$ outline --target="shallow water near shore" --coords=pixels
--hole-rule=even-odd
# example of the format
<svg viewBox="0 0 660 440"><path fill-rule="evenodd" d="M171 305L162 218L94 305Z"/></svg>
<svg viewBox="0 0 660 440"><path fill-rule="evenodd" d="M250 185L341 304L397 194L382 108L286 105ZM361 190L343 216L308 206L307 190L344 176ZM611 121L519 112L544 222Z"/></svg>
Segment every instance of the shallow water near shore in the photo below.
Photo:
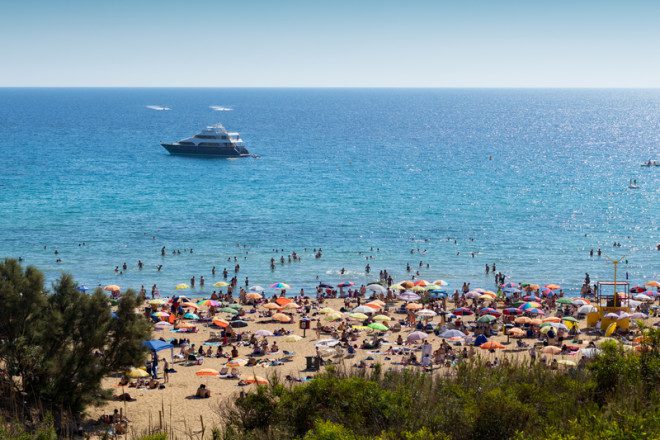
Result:
<svg viewBox="0 0 660 440"><path fill-rule="evenodd" d="M111 283L137 288L157 283L162 294L172 294L174 284L205 275L208 294L226 266L233 276L233 256L239 256L241 285L246 275L252 284L290 283L294 292L323 281L351 280L359 284L374 278L363 273L367 262L375 273L386 267L397 279L409 278L404 269L407 261L428 280L446 279L452 289L469 280L473 287L492 287L493 279L484 275L484 265L493 263L516 282L553 282L577 289L587 271L593 280L612 278L612 266L605 257L626 257L629 263L620 265L619 276L635 283L658 277L660 265L658 218L660 211L660 168L639 167L647 159L660 159L660 90L460 90L374 89L0 89L0 256L20 257L44 270L50 282L65 270L89 287ZM169 156L158 142L179 140L217 121L240 133L257 159L226 160ZM303 261L268 268L274 248L299 252ZM601 247L605 256L590 258L588 249ZM125 261L130 267L123 275L112 272ZM314 259L312 248L323 247L323 258ZM629 179L636 179L640 189L628 189ZM214 279L209 272L214 264L219 272ZM145 262L143 271L136 268L138 258ZM182 255L171 256L172 249L182 249ZM169 251L165 257L159 256L162 245Z"/></svg>

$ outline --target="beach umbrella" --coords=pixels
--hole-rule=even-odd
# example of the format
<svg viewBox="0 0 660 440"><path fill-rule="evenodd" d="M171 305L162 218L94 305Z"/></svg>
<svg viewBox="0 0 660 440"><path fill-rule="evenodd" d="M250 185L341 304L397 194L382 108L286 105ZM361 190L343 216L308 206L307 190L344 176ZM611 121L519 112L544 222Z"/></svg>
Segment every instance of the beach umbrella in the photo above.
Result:
<svg viewBox="0 0 660 440"><path fill-rule="evenodd" d="M530 302L540 302L542 299L534 295L528 295L523 297L523 300Z"/></svg>
<svg viewBox="0 0 660 440"><path fill-rule="evenodd" d="M249 291L252 292L259 293L263 293L265 289L261 286L260 285L256 285L251 287L250 286Z"/></svg>
<svg viewBox="0 0 660 440"><path fill-rule="evenodd" d="M271 331L262 329L260 330L255 331L254 335L260 337L267 337L274 336L274 335Z"/></svg>
<svg viewBox="0 0 660 440"><path fill-rule="evenodd" d="M386 322L392 320L392 318L388 316L384 315L377 315L373 317L373 320L379 322Z"/></svg>
<svg viewBox="0 0 660 440"><path fill-rule="evenodd" d="M561 322L561 318L557 317L548 317L542 320L542 322L547 323L548 323L552 322L557 323Z"/></svg>
<svg viewBox="0 0 660 440"><path fill-rule="evenodd" d="M434 297L437 298L441 296L445 297L448 296L448 292L437 288L432 288L427 291Z"/></svg>
<svg viewBox="0 0 660 440"><path fill-rule="evenodd" d="M526 310L534 308L538 308L542 306L540 303L532 301L528 302L526 302L522 304L519 308L522 310Z"/></svg>
<svg viewBox="0 0 660 440"><path fill-rule="evenodd" d="M285 314L281 313L277 313L272 316L273 321L274 320L283 323L287 323L291 321L292 320L291 317Z"/></svg>
<svg viewBox="0 0 660 440"><path fill-rule="evenodd" d="M420 280L418 280L413 283L416 286L426 287L432 284L426 280L422 279Z"/></svg>
<svg viewBox="0 0 660 440"><path fill-rule="evenodd" d="M534 308L530 308L525 310L525 313L532 315L543 315L546 313L541 310L542 309Z"/></svg>
<svg viewBox="0 0 660 440"><path fill-rule="evenodd" d="M290 285L280 282L279 282L272 284L270 287L274 289L281 290L288 290L291 288Z"/></svg>
<svg viewBox="0 0 660 440"><path fill-rule="evenodd" d="M398 284L394 284L389 287L392 290L405 290L405 286L404 288L401 284L396 283Z"/></svg>
<svg viewBox="0 0 660 440"><path fill-rule="evenodd" d="M640 293L635 295L634 296L633 298L640 301L653 301L655 300L651 297L645 294Z"/></svg>
<svg viewBox="0 0 660 440"><path fill-rule="evenodd" d="M284 337L284 341L287 342L295 342L299 341L303 339L302 337L298 335L292 334L293 335L288 335Z"/></svg>
<svg viewBox="0 0 660 440"><path fill-rule="evenodd" d="M445 281L441 279L438 279L433 282L434 285L439 286L448 286L448 283Z"/></svg>
<svg viewBox="0 0 660 440"><path fill-rule="evenodd" d="M482 349L488 350L501 349L505 349L506 347L502 344L496 341L488 341L483 343L478 346Z"/></svg>
<svg viewBox="0 0 660 440"><path fill-rule="evenodd" d="M518 283L512 282L508 282L504 284L501 284L500 288L501 287L504 289L519 289L520 287Z"/></svg>
<svg viewBox="0 0 660 440"><path fill-rule="evenodd" d="M362 306L355 307L352 311L354 313L358 313L371 314L375 312L376 311L372 308L367 306L362 305Z"/></svg>
<svg viewBox="0 0 660 440"><path fill-rule="evenodd" d="M149 304L152 306L158 306L163 305L167 303L167 301L163 299L153 299L149 301Z"/></svg>
<svg viewBox="0 0 660 440"><path fill-rule="evenodd" d="M368 327L375 330L380 331L385 331L389 330L388 327L387 327L381 323L375 322L376 323L372 323L367 326Z"/></svg>
<svg viewBox="0 0 660 440"><path fill-rule="evenodd" d="M161 318L167 318L171 315L169 313L161 311L159 311L151 314L152 317Z"/></svg>
<svg viewBox="0 0 660 440"><path fill-rule="evenodd" d="M490 315L484 315L477 319L477 322L482 323L487 323L489 324L494 322L498 319L494 316Z"/></svg>
<svg viewBox="0 0 660 440"><path fill-rule="evenodd" d="M636 319L647 319L649 316L641 312L636 312L631 315L631 318Z"/></svg>
<svg viewBox="0 0 660 440"><path fill-rule="evenodd" d="M629 289L630 292L633 293L642 293L647 291L647 289L646 287L637 285Z"/></svg>
<svg viewBox="0 0 660 440"><path fill-rule="evenodd" d="M280 310L281 308L282 307L277 304L272 302L270 302L262 305L262 307L271 310Z"/></svg>
<svg viewBox="0 0 660 440"><path fill-rule="evenodd" d="M421 331L414 331L407 336L407 341L410 342L414 342L424 340L428 338L430 336L426 333Z"/></svg>
<svg viewBox="0 0 660 440"><path fill-rule="evenodd" d="M484 295L480 295L478 299L484 301L491 301L495 299L496 298L489 295L483 294Z"/></svg>
<svg viewBox="0 0 660 440"><path fill-rule="evenodd" d="M407 302L412 301L416 301L422 298L417 294L409 290L406 290L398 295L399 299Z"/></svg>
<svg viewBox="0 0 660 440"><path fill-rule="evenodd" d="M348 316L353 319L362 321L368 319L368 317L366 314L362 313L350 313Z"/></svg>
<svg viewBox="0 0 660 440"><path fill-rule="evenodd" d="M293 302L293 300L285 297L279 297L274 301L281 306L285 306L287 304L291 302Z"/></svg>
<svg viewBox="0 0 660 440"><path fill-rule="evenodd" d="M485 307L479 310L480 315L492 315L496 317L498 317L502 314L500 312L493 308L487 307Z"/></svg>
<svg viewBox="0 0 660 440"><path fill-rule="evenodd" d="M405 308L408 310L418 310L423 309L423 305L418 303L408 303Z"/></svg>
<svg viewBox="0 0 660 440"><path fill-rule="evenodd" d="M85 285L81 285L77 287L77 289L78 291L84 293L90 289Z"/></svg>
<svg viewBox="0 0 660 440"><path fill-rule="evenodd" d="M181 322L176 325L177 330L178 329L189 329L197 327L193 324L188 322Z"/></svg>
<svg viewBox="0 0 660 440"><path fill-rule="evenodd" d="M176 291L177 290L181 290L188 289L191 287L188 284L184 283L180 283L175 286Z"/></svg>
<svg viewBox="0 0 660 440"><path fill-rule="evenodd" d="M340 312L337 312L333 313L329 313L324 316L323 319L327 321L334 321L339 320L343 318L343 316Z"/></svg>
<svg viewBox="0 0 660 440"><path fill-rule="evenodd" d="M370 303L366 303L365 305L374 309L377 310L381 309L383 306L378 303L374 302L368 302Z"/></svg>
<svg viewBox="0 0 660 440"><path fill-rule="evenodd" d="M565 359L561 359L557 361L557 364L562 365L573 367L576 367L577 365L578 364L574 361Z"/></svg>
<svg viewBox="0 0 660 440"><path fill-rule="evenodd" d="M241 358L234 358L227 361L226 366L232 368L244 366L249 362L245 359Z"/></svg>
<svg viewBox="0 0 660 440"><path fill-rule="evenodd" d="M514 322L517 324L530 324L531 322L531 318L524 316L519 317L515 318Z"/></svg>
<svg viewBox="0 0 660 440"><path fill-rule="evenodd" d="M131 368L124 373L127 377L137 379L135 378L140 378L149 377L149 375L144 369L131 367Z"/></svg>
<svg viewBox="0 0 660 440"><path fill-rule="evenodd" d="M190 302L182 302L180 305L181 307L186 308L192 308L196 310L199 308L197 304Z"/></svg>
<svg viewBox="0 0 660 440"><path fill-rule="evenodd" d="M460 316L471 315L475 313L470 309L465 307L464 307L463 307L455 309L452 313L455 315Z"/></svg>
<svg viewBox="0 0 660 440"><path fill-rule="evenodd" d="M290 310L294 310L300 308L301 306L294 302L290 302L283 306L283 309Z"/></svg>
<svg viewBox="0 0 660 440"><path fill-rule="evenodd" d="M266 385L269 383L267 379L260 376L258 376L254 375L243 379L244 383L249 384Z"/></svg>
<svg viewBox="0 0 660 440"><path fill-rule="evenodd" d="M317 341L315 345L316 348L330 348L336 346L340 344L340 341L336 339L332 338L328 339L325 339Z"/></svg>
<svg viewBox="0 0 660 440"><path fill-rule="evenodd" d="M461 338L465 338L466 334L459 330L453 329L449 330L447 330L439 335L441 336L439 337L448 339L449 338L454 338L458 337Z"/></svg>
<svg viewBox="0 0 660 440"><path fill-rule="evenodd" d="M554 346L548 345L550 346L547 346L542 349L541 350L542 353L553 355L557 355L561 353L561 351L562 351L560 347Z"/></svg>
<svg viewBox="0 0 660 440"><path fill-rule="evenodd" d="M503 310L503 313L506 315L518 315L522 313L522 311L516 308L511 307Z"/></svg>
<svg viewBox="0 0 660 440"><path fill-rule="evenodd" d="M214 318L212 321L212 323L218 327L225 328L229 327L229 322L225 320L218 318Z"/></svg>
<svg viewBox="0 0 660 440"><path fill-rule="evenodd" d="M414 283L411 281L407 280L399 283L401 286L407 289L414 287Z"/></svg>
<svg viewBox="0 0 660 440"><path fill-rule="evenodd" d="M649 287L653 287L656 288L660 287L660 282L653 280L652 280L645 283L645 286Z"/></svg>
<svg viewBox="0 0 660 440"><path fill-rule="evenodd" d="M567 326L566 325L562 323L557 323L553 322L548 324L553 327L559 330L567 331L569 330Z"/></svg>
<svg viewBox="0 0 660 440"><path fill-rule="evenodd" d="M116 285L107 285L103 287L103 290L113 292L119 292L120 290L120 286Z"/></svg>
<svg viewBox="0 0 660 440"><path fill-rule="evenodd" d="M588 347L586 348L580 349L580 353L581 353L583 357L585 357L589 359L596 357L601 351L600 349L593 347Z"/></svg>
<svg viewBox="0 0 660 440"><path fill-rule="evenodd" d="M258 293L254 292L249 292L251 293L247 293L245 297L249 300L258 300L262 299L262 295Z"/></svg>
<svg viewBox="0 0 660 440"><path fill-rule="evenodd" d="M541 319L537 318L532 318L529 323L532 325L537 325L537 326L542 324L542 323Z"/></svg>
<svg viewBox="0 0 660 440"><path fill-rule="evenodd" d="M412 291L416 293L419 293L426 292L427 288L426 287L418 286L414 286L414 287L410 289Z"/></svg>
<svg viewBox="0 0 660 440"><path fill-rule="evenodd" d="M473 291L469 291L465 294L465 298L472 299L476 299L480 297L481 295L481 293L475 290L471 290Z"/></svg>
<svg viewBox="0 0 660 440"><path fill-rule="evenodd" d="M355 285L355 283L351 281L345 281L338 284L337 287L342 288L351 287Z"/></svg>
<svg viewBox="0 0 660 440"><path fill-rule="evenodd" d="M220 287L218 288L225 287L230 286L228 285L230 284L224 281L218 281L213 284L214 287Z"/></svg>
<svg viewBox="0 0 660 440"><path fill-rule="evenodd" d="M522 337L526 335L526 332L519 328L516 327L508 329L506 333L510 336L514 337L515 338Z"/></svg>
<svg viewBox="0 0 660 440"><path fill-rule="evenodd" d="M611 319L618 319L619 317L619 315L617 313L611 312L604 315L604 318Z"/></svg>
<svg viewBox="0 0 660 440"><path fill-rule="evenodd" d="M371 284L367 286L367 290L369 290L378 293L384 293L388 290L386 288L379 284Z"/></svg>
<svg viewBox="0 0 660 440"><path fill-rule="evenodd" d="M630 318L631 315L628 313L623 311L619 313L618 320L622 320L625 319Z"/></svg>
<svg viewBox="0 0 660 440"><path fill-rule="evenodd" d="M350 327L356 330L371 330L371 328L367 326L361 325L353 325Z"/></svg>
<svg viewBox="0 0 660 440"><path fill-rule="evenodd" d="M238 311L235 309L231 307L224 307L220 309L219 308L219 312L233 314L238 314Z"/></svg>
<svg viewBox="0 0 660 440"><path fill-rule="evenodd" d="M221 305L221 303L217 301L208 299L206 300L202 300L197 303L198 306L203 307L220 307Z"/></svg>
<svg viewBox="0 0 660 440"><path fill-rule="evenodd" d="M561 286L557 284L546 284L545 287L551 290L557 290L561 288Z"/></svg>
<svg viewBox="0 0 660 440"><path fill-rule="evenodd" d="M561 298L559 298L556 302L559 304L568 305L572 305L574 304L572 299L571 298L563 297Z"/></svg>
<svg viewBox="0 0 660 440"><path fill-rule="evenodd" d="M415 312L416 316L423 318L432 318L436 316L438 314L437 313L429 309L422 309Z"/></svg>
<svg viewBox="0 0 660 440"><path fill-rule="evenodd" d="M166 321L161 321L157 323L153 326L158 330L164 330L172 327L174 326L170 323Z"/></svg>
<svg viewBox="0 0 660 440"><path fill-rule="evenodd" d="M562 321L566 321L575 323L579 323L579 320L571 316L566 316L561 318Z"/></svg>
<svg viewBox="0 0 660 440"><path fill-rule="evenodd" d="M184 314L183 318L185 319L198 320L200 319L199 316L193 313L187 312L189 313Z"/></svg>
<svg viewBox="0 0 660 440"><path fill-rule="evenodd" d="M597 312L597 308L595 306L588 304L580 307L579 306L578 313L583 314L589 314L587 313Z"/></svg>
<svg viewBox="0 0 660 440"><path fill-rule="evenodd" d="M320 308L319 313L324 314L336 313L338 312L334 309L329 307L325 307L321 309Z"/></svg>
<svg viewBox="0 0 660 440"><path fill-rule="evenodd" d="M241 310L242 308L242 306L240 304L236 303L231 303L233 304L228 304L227 307L237 310Z"/></svg>
<svg viewBox="0 0 660 440"><path fill-rule="evenodd" d="M197 371L195 374L200 377L219 376L219 372L217 370L210 368L205 368Z"/></svg>

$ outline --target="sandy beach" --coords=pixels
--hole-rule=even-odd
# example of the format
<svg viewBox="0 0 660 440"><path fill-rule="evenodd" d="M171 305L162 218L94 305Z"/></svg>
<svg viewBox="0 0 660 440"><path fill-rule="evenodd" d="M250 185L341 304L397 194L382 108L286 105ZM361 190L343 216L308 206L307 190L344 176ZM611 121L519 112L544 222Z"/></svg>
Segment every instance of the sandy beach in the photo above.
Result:
<svg viewBox="0 0 660 440"><path fill-rule="evenodd" d="M536 313L512 312L514 299L505 304L504 300L482 290L461 297L456 305L450 295L445 301L446 315L442 299L426 303L402 300L409 291L381 303L377 298L388 299L381 294L349 299L338 298L316 299L286 298L274 302L274 294L248 294L250 304L232 305L241 312L234 319L244 322L234 328L225 326L232 318L224 302L211 310L208 302L180 301L178 312L194 313L193 319L179 318L173 327L163 323L154 327L153 340L174 341L174 347L158 351L158 387L153 389L143 386L135 387L136 381L148 382L149 378L129 378L130 383L121 385L119 376L106 378L103 385L117 396L128 393L132 401L108 401L105 405L88 409L89 421L95 421L117 409L128 419L128 433L139 434L162 426L179 436L204 432L210 436L210 428L221 424L219 413L221 407L256 385L244 383L256 378L270 379L273 375L292 385L312 378L318 371L307 369L308 358L321 357L323 366L333 364L346 369L369 368L378 362L385 369L412 368L432 374L450 374L457 363L464 359L479 356L495 366L505 360L529 363L534 355L535 368L565 369L579 367L583 357L593 355L602 341L616 337L634 351L637 326L635 318L624 316L618 320L620 329L630 325L630 329L624 332L610 327L597 331L588 328L586 315L577 313L589 300L573 303L577 298L541 297ZM172 306L170 297L146 303L147 315L161 310L162 320L167 322ZM648 300L637 307L652 314L637 315L645 325L658 325L659 318L654 316L656 301ZM199 385L204 385L210 392L210 398L195 398ZM477 347L477 334L487 333L487 349ZM283 313L293 319L288 323L274 321L272 315ZM166 384L163 377L164 359L172 370ZM310 329L305 331L299 327L304 316L310 320ZM240 378L222 378L216 373L239 373ZM98 423L93 427L98 434L107 430L108 426ZM264 353L255 353L255 339L258 347L267 347ZM528 308L529 301L520 300L519 309ZM149 376L144 370L131 376ZM223 336L226 327L234 336ZM221 357L217 356L218 348L224 344ZM226 365L231 358L238 366ZM178 344L180 339L187 339L190 343ZM197 355L201 345L205 355ZM463 316L457 306L466 308ZM371 308L373 313L358 314ZM521 297L535 292L521 293ZM368 348L376 340L377 346Z"/></svg>

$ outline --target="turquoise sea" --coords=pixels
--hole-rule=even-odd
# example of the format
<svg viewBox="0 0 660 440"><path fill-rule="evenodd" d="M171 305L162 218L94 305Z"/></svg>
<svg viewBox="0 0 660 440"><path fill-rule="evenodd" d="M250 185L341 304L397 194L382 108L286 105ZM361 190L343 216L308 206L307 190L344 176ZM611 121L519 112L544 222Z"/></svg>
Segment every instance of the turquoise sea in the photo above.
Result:
<svg viewBox="0 0 660 440"><path fill-rule="evenodd" d="M515 282L553 282L577 289L587 271L593 280L612 279L612 266L605 257L627 257L618 274L634 284L659 277L660 168L640 168L647 159L660 159L660 90L226 89L0 89L0 256L18 257L45 270L50 281L66 270L88 287L112 283L137 288L157 283L162 293L170 295L175 284L203 274L211 291L211 267L234 269L228 257L237 255L241 266L239 281L265 285L280 281L308 289L318 282L367 281L364 270L367 261L374 272L386 268L398 279L408 278L404 267L408 261L415 270L422 259L421 277L429 280L446 279L452 289L469 280L473 287L493 287L493 277L484 275L484 265L494 263ZM206 125L219 122L239 132L257 158L234 160L172 157L158 144L192 135ZM274 248L301 253L303 261L269 268ZM112 269L127 261L128 271L116 275ZM601 247L604 257L589 257L589 250ZM313 258L313 247L324 250L322 259ZM637 179L639 190L628 189L629 179ZM170 107L168 111L151 110L150 105ZM210 106L230 107L233 111L215 111ZM139 258L146 264L141 272L135 267ZM172 249L182 249L181 255L171 256ZM169 255L159 255L165 245Z"/></svg>

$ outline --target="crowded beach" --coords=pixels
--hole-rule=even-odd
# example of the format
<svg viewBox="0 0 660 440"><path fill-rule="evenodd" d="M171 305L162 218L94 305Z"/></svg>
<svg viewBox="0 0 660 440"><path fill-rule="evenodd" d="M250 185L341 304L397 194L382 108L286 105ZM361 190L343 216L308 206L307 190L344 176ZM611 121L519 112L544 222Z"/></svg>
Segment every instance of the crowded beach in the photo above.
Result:
<svg viewBox="0 0 660 440"><path fill-rule="evenodd" d="M207 298L193 298L186 283L177 284L175 296L160 298L155 291L139 311L153 323L152 340L144 342L150 354L145 365L138 365L118 376L105 378L104 385L113 390L114 398L103 406L89 410L98 432L142 432L163 423L164 414L168 413L170 429L190 429L201 424L218 425L221 406L256 385L268 383L273 377L292 385L313 380L315 374L330 365L347 369L369 369L378 364L385 369L412 369L429 374L450 374L463 361L480 356L492 369L505 362L525 362L532 368L561 369L582 368L587 360L597 355L603 341L618 340L626 350L643 350L643 327L659 325L660 283L654 280L630 288L627 282L595 284L602 289L594 292L587 278L583 286L584 297L567 297L559 284L518 283L501 279L496 291L471 287L466 283L452 293L445 281L407 280L393 283L386 271L380 273L380 282L358 286L348 280L336 285L320 283L313 294L290 295L293 287L283 282L243 289L224 281L214 283L215 291ZM121 286L109 285L103 288L114 296L121 295ZM609 286L612 290L610 296L604 290Z"/></svg>

